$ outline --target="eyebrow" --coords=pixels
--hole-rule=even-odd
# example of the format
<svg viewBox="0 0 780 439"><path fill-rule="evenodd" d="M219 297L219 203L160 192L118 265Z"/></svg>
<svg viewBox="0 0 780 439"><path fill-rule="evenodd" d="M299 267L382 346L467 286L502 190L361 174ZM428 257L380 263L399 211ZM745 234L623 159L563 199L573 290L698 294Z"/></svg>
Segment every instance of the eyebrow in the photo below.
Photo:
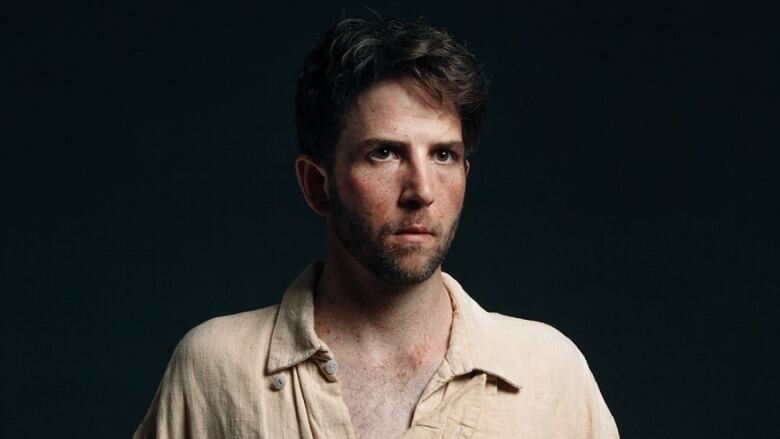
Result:
<svg viewBox="0 0 780 439"><path fill-rule="evenodd" d="M400 148L408 146L408 143L394 140L378 138L369 138L358 143L360 149L363 150L368 148L381 147L379 146ZM443 148L454 149L463 148L465 151L465 144L461 141L451 141L447 142L439 142L432 145L436 148Z"/></svg>

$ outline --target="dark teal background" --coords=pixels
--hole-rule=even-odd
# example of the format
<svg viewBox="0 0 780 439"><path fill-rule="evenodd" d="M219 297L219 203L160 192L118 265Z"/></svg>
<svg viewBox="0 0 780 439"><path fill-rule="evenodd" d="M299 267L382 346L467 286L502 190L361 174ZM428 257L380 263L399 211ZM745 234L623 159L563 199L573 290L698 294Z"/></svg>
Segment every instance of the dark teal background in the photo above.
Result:
<svg viewBox="0 0 780 439"><path fill-rule="evenodd" d="M697 438L778 437L778 210L778 126L779 28L776 2L723 7L720 3L650 2L643 6L619 2L540 2L538 6L482 2L398 2L374 8L388 15L419 16L450 31L480 58L491 81L490 110L479 152L474 156L462 226L445 266L485 308L552 324L573 339L586 355L624 438ZM365 4L335 5L327 2L227 5L217 2L19 4L2 7L2 184L0 204L2 263L2 374L2 437L129 437L148 407L173 347L188 329L211 317L274 304L293 277L322 252L323 223L302 202L292 169L296 150L293 113L294 83L304 56L332 20Z"/></svg>

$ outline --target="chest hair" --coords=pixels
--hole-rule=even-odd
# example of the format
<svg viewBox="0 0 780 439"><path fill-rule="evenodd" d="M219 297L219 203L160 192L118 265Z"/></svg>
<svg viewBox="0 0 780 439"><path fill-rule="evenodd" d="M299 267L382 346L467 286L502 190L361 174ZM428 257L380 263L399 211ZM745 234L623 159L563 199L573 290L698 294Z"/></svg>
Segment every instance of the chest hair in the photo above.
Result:
<svg viewBox="0 0 780 439"><path fill-rule="evenodd" d="M409 358L397 365L386 362L375 364L368 364L357 359L342 359L340 378L344 400L349 411L355 433L360 439L389 438L400 436L409 426L417 403L425 387L441 361L441 358Z"/></svg>

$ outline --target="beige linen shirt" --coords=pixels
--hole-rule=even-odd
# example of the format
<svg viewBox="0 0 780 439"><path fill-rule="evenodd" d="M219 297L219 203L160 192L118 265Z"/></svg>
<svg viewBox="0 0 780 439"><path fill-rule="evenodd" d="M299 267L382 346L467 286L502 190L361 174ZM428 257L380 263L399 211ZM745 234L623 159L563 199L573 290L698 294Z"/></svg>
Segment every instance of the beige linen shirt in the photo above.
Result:
<svg viewBox="0 0 780 439"><path fill-rule="evenodd" d="M338 364L328 346L315 334L313 293L322 265L314 262L289 286L279 305L210 320L189 331L175 349L149 409L133 438L355 438L348 410L342 398ZM443 361L424 390L416 406L410 428L400 437L404 439L433 438L562 438L618 438L617 428L583 356L571 341L548 325L484 311L449 274L442 277L452 299L454 312L448 349Z"/></svg>

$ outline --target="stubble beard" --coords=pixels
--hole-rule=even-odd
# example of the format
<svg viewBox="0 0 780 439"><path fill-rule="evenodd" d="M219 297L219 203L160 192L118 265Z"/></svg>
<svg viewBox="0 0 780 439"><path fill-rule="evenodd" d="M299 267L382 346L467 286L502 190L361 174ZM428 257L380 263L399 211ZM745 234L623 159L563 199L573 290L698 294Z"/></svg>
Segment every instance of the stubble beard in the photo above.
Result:
<svg viewBox="0 0 780 439"><path fill-rule="evenodd" d="M367 214L351 209L342 202L334 185L330 187L331 198L330 203L332 219L336 235L343 246L356 260L379 279L391 285L412 285L422 283L432 276L445 259L454 238L461 212L459 211L448 230L439 230L435 236L438 240L438 244L429 257L421 264L407 267L402 261L405 257L428 250L416 244L391 246L386 244L386 238L405 225L401 224L383 223L375 237Z"/></svg>

